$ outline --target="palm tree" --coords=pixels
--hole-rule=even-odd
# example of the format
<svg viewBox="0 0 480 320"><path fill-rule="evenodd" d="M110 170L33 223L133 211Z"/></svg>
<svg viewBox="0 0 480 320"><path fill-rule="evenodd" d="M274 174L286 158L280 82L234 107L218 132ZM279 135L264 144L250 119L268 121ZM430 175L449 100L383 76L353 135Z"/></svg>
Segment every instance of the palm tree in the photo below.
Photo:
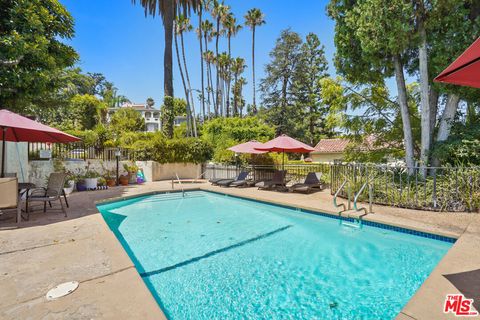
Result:
<svg viewBox="0 0 480 320"><path fill-rule="evenodd" d="M185 24L183 16L179 16L175 21L175 33L174 38L177 60L179 69L184 89L185 97L187 104L186 109L187 107L187 134L195 136L195 131L193 126L193 122L194 116L192 115L192 111L191 107L189 89L186 82L184 73L180 57L177 35L182 34L185 27Z"/></svg>
<svg viewBox="0 0 480 320"><path fill-rule="evenodd" d="M214 93L213 92L213 80L211 66L215 61L215 57L214 53L210 50L206 50L204 53L204 60L206 61L207 65L207 79L208 85L207 87L208 97L210 97L211 92L212 94L214 109L215 116L218 116L218 111ZM210 108L210 104L209 103L209 108Z"/></svg>
<svg viewBox="0 0 480 320"><path fill-rule="evenodd" d="M242 57L238 57L234 59L233 58L231 68L234 78L233 100L233 115L236 116L238 115L238 107L239 97L241 100L241 91L238 90L244 85L239 86L239 78L246 68L245 59L241 58Z"/></svg>
<svg viewBox="0 0 480 320"><path fill-rule="evenodd" d="M245 24L251 28L252 32L252 69L253 91L253 113L255 114L257 113L256 102L256 98L255 75L255 35L256 27L265 24L264 15L258 8L254 8L249 10L245 16Z"/></svg>
<svg viewBox="0 0 480 320"><path fill-rule="evenodd" d="M242 116L243 112L243 108L245 104L245 100L243 98L243 88L247 83L246 78L242 77L240 77L236 82L234 86L234 98L236 101L237 115ZM234 102L235 104L235 100L234 99Z"/></svg>
<svg viewBox="0 0 480 320"><path fill-rule="evenodd" d="M212 18L216 20L216 29L214 33L216 39L215 42L215 53L218 58L219 55L219 38L223 32L220 28L220 23L223 17L229 12L230 8L222 3L217 0L213 0L213 7L211 12ZM222 101L219 98L221 94L219 87L220 75L217 68L216 79L216 95L217 109L223 110L223 106L219 105L219 101Z"/></svg>
<svg viewBox="0 0 480 320"><path fill-rule="evenodd" d="M207 64L207 91L208 113L209 117L210 115L211 99L210 99L212 88L213 90L211 75L211 64L212 59L206 59L206 53L211 52L213 57L213 53L208 48L208 44L212 39L213 24L208 20L203 21L201 25L201 31L203 35L204 44L205 46L205 50L202 54L202 58ZM202 73L203 71L203 65L202 67ZM215 101L213 101L213 102L215 106ZM209 7L204 7L207 8ZM200 36L200 31L199 34Z"/></svg>
<svg viewBox="0 0 480 320"><path fill-rule="evenodd" d="M230 77L229 72L229 68L231 61L231 60L226 52L222 52L219 56L218 55L216 60L219 77L221 81L220 86L222 89L219 91L223 94L221 94L221 99L222 103L221 106L222 106L226 105L224 103L226 98L224 94L225 90L226 83ZM229 111L222 108L220 111L222 116L224 115L229 116Z"/></svg>
<svg viewBox="0 0 480 320"><path fill-rule="evenodd" d="M201 98L202 108L203 122L206 116L205 103L205 95L204 76L204 72L203 49L203 10L208 11L210 6L211 0L200 0L198 8L199 27L197 28L197 32L199 40L200 47L201 77Z"/></svg>
<svg viewBox="0 0 480 320"><path fill-rule="evenodd" d="M144 8L145 16L150 15L155 17L157 13L161 15L164 27L165 44L164 55L164 95L174 97L173 78L173 55L172 51L173 47L173 37L174 21L177 10L181 9L188 14L191 8L195 13L198 7L199 0L132 0L133 4L139 3ZM173 136L173 125L170 133L169 131L169 136Z"/></svg>
<svg viewBox="0 0 480 320"><path fill-rule="evenodd" d="M237 25L237 21L233 14L234 13L228 13L223 17L222 21L228 41L228 57L231 58L231 40L232 36L234 36L240 31L242 27L241 25ZM227 79L226 88L226 104L227 116L228 118L230 107L230 89L231 81Z"/></svg>

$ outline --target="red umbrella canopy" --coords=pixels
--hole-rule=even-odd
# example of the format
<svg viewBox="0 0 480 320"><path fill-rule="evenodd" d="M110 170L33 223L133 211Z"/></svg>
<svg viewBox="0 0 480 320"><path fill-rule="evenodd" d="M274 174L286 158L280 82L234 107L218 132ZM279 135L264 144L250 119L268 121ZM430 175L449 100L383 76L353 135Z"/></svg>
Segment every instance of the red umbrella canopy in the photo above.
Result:
<svg viewBox="0 0 480 320"><path fill-rule="evenodd" d="M56 129L24 117L5 109L0 109L0 140L18 142L38 142L65 143L79 141L80 139Z"/></svg>
<svg viewBox="0 0 480 320"><path fill-rule="evenodd" d="M480 36L475 42L438 76L433 81L447 83L480 88Z"/></svg>
<svg viewBox="0 0 480 320"><path fill-rule="evenodd" d="M308 153L314 151L315 149L305 144L286 135L282 135L278 137L265 143L262 146L254 148L257 150L264 151L276 152L299 153Z"/></svg>
<svg viewBox="0 0 480 320"><path fill-rule="evenodd" d="M227 149L237 153L258 154L262 154L267 152L269 151L263 151L257 150L254 148L263 146L263 143L261 143L255 140L252 140L229 148Z"/></svg>

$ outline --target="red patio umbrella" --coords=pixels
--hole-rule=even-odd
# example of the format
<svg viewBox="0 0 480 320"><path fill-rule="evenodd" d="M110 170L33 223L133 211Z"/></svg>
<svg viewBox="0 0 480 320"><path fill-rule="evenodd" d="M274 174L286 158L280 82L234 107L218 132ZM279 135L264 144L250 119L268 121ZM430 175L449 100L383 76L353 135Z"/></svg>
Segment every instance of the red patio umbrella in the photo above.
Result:
<svg viewBox="0 0 480 320"><path fill-rule="evenodd" d="M254 148L263 146L263 143L259 142L255 140L252 140L229 148L227 149L236 153L258 154L262 154L267 152L269 151L265 151L257 150Z"/></svg>
<svg viewBox="0 0 480 320"><path fill-rule="evenodd" d="M453 84L480 88L480 36L466 51L459 56L456 60L434 79L433 81Z"/></svg>
<svg viewBox="0 0 480 320"><path fill-rule="evenodd" d="M288 136L284 134L280 136L263 144L262 146L255 148L256 150L274 152L283 152L282 163L282 168L284 164L284 152L291 153L308 153L316 150L312 147Z"/></svg>
<svg viewBox="0 0 480 320"><path fill-rule="evenodd" d="M70 135L58 130L22 116L5 109L0 109L0 138L2 141L2 158L1 177L4 177L5 163L5 149L6 141L17 142L40 142L61 143L65 143L79 141L80 139L74 136Z"/></svg>

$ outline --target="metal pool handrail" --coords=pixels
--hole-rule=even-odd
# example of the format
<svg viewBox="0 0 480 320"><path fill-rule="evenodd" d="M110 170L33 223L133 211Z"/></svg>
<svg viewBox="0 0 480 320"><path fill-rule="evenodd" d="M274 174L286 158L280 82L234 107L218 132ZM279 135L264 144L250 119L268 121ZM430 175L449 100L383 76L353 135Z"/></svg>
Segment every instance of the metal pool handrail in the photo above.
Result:
<svg viewBox="0 0 480 320"><path fill-rule="evenodd" d="M355 211L360 211L364 210L365 214L373 212L372 207L373 193L372 186L368 181L364 183L354 198L354 204L353 206ZM369 186L369 209L367 213L367 208L365 207L358 208L357 205L358 199L359 197L367 186Z"/></svg>
<svg viewBox="0 0 480 320"><path fill-rule="evenodd" d="M341 203L342 204L337 204L337 198L339 194L346 184L347 184L348 180L346 178L344 181L338 189L335 194L333 199L333 203L336 208L343 207L343 210L341 211L345 211L346 209L346 208L345 204ZM350 195L348 198L349 203L350 205Z"/></svg>
<svg viewBox="0 0 480 320"><path fill-rule="evenodd" d="M175 173L176 179L177 182L178 180L178 184L179 184L182 191L182 197L185 197L185 191L177 173ZM174 180L172 177L172 189L174 189Z"/></svg>

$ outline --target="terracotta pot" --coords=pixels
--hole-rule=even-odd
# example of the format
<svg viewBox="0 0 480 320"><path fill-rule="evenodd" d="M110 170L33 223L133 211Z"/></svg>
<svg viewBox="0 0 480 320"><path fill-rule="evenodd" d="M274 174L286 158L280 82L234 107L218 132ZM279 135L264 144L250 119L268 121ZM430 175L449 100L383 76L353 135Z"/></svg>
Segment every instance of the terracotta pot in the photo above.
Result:
<svg viewBox="0 0 480 320"><path fill-rule="evenodd" d="M115 179L106 179L106 185L109 187L113 187L117 184L116 183Z"/></svg>
<svg viewBox="0 0 480 320"><path fill-rule="evenodd" d="M129 181L129 177L127 176L123 176L123 175L119 177L119 181L122 186L124 186L128 185Z"/></svg>

